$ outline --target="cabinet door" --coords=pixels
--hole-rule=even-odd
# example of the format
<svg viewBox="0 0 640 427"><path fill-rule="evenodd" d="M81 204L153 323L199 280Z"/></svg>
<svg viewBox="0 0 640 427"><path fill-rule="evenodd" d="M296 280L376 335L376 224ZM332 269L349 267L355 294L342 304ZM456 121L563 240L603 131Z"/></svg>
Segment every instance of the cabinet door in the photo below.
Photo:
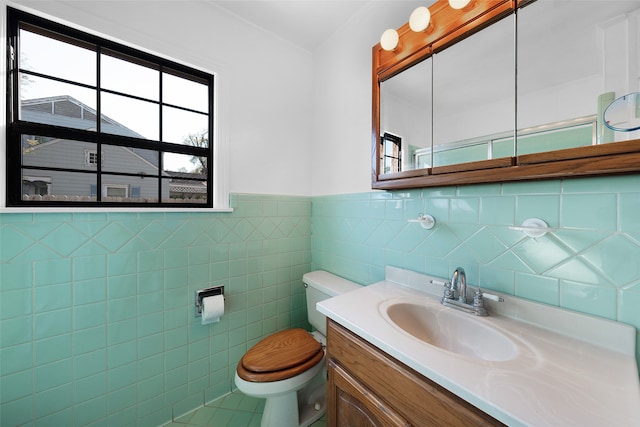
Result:
<svg viewBox="0 0 640 427"><path fill-rule="evenodd" d="M410 424L385 403L333 361L329 361L328 402L327 420L329 426L390 427L409 426Z"/></svg>
<svg viewBox="0 0 640 427"><path fill-rule="evenodd" d="M436 383L418 373L351 332L329 319L327 329L327 355L329 374L329 385L327 399L328 426L344 427L413 425L418 426L454 426L459 427L482 426L503 426L501 423ZM339 417L355 417L359 418L343 418Z"/></svg>

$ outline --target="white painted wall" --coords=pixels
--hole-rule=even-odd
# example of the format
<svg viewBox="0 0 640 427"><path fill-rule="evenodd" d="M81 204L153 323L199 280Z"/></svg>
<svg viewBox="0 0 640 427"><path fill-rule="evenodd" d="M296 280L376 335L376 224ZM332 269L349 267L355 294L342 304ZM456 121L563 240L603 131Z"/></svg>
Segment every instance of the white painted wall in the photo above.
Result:
<svg viewBox="0 0 640 427"><path fill-rule="evenodd" d="M311 149L312 165L312 195L345 194L371 191L371 131L372 47L378 43L381 34L387 28L398 28L403 25L416 7L426 3L417 1L398 1L372 0L314 52L315 73L314 98L315 107L313 145Z"/></svg>
<svg viewBox="0 0 640 427"><path fill-rule="evenodd" d="M159 1L48 1L18 0L7 4L21 5L74 24L82 28L218 74L219 92L219 125L228 150L228 178L230 192L268 194L309 195L311 191L310 156L312 117L313 59L310 53L248 24L219 8L205 2Z"/></svg>
<svg viewBox="0 0 640 427"><path fill-rule="evenodd" d="M397 28L404 24L415 7L425 3L420 0L372 0L364 3L360 11L312 54L259 29L207 2L129 0L125 1L94 0L90 1L0 0L0 4L22 5L93 31L219 74L219 114L222 144L228 151L228 186L231 192L245 193L305 195L345 194L371 191L371 50L385 28Z"/></svg>

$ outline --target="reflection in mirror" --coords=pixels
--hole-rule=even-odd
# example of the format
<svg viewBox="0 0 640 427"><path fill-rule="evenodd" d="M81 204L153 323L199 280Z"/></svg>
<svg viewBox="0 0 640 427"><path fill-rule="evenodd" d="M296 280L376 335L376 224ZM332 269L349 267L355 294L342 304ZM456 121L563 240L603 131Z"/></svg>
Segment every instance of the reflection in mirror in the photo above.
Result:
<svg viewBox="0 0 640 427"><path fill-rule="evenodd" d="M434 55L433 59L434 75L433 125L434 129L434 166L440 166L514 156L514 150L515 58L514 37L515 33L515 16L509 16L476 34Z"/></svg>
<svg viewBox="0 0 640 427"><path fill-rule="evenodd" d="M380 139L380 151L381 155L380 162L380 170L384 173L388 173L399 172L407 169L401 167L402 157L402 137L385 132Z"/></svg>
<svg viewBox="0 0 640 427"><path fill-rule="evenodd" d="M380 173L385 173L405 171L430 167L431 163L432 107L431 103L432 81L432 59L428 58L380 84L380 124L381 158ZM394 164L391 158L385 156L392 155L395 148L399 151L399 161Z"/></svg>
<svg viewBox="0 0 640 427"><path fill-rule="evenodd" d="M603 114L603 121L606 127L614 131L625 132L631 132L640 130L640 93L632 93L623 96L617 99L606 108Z"/></svg>
<svg viewBox="0 0 640 427"><path fill-rule="evenodd" d="M518 155L600 144L629 138L616 137L612 130L603 125L601 118L604 110L615 97L636 90L636 80L633 89L629 87L631 80L628 76L628 65L638 61L638 55L630 43L629 24L635 22L629 13L639 8L640 4L636 1L601 1L577 2L554 0L544 0L523 8L518 13Z"/></svg>

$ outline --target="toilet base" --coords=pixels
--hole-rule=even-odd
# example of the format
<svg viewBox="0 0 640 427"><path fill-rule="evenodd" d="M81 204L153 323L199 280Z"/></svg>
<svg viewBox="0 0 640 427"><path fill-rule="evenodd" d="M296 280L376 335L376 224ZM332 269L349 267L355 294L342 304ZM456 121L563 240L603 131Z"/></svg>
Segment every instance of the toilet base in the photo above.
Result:
<svg viewBox="0 0 640 427"><path fill-rule="evenodd" d="M299 424L298 419L298 407L297 396L295 392L271 397L267 399L265 405L261 421L261 427L290 426L296 426Z"/></svg>
<svg viewBox="0 0 640 427"><path fill-rule="evenodd" d="M326 384L323 383L318 385L309 391L309 389L302 390L298 392L298 402L299 406L298 410L299 416L299 427L308 427L323 416L326 412Z"/></svg>
<svg viewBox="0 0 640 427"><path fill-rule="evenodd" d="M326 411L326 367L323 360L319 364L296 378L275 383L254 383L241 380L236 372L235 382L239 390L249 396L266 398L265 405L261 421L261 427L307 427L322 417Z"/></svg>
<svg viewBox="0 0 640 427"><path fill-rule="evenodd" d="M261 427L280 427L285 426L308 427L323 416L326 411L326 387L323 383L312 389L303 389L297 392L289 393L278 396L270 397L266 401L261 422Z"/></svg>

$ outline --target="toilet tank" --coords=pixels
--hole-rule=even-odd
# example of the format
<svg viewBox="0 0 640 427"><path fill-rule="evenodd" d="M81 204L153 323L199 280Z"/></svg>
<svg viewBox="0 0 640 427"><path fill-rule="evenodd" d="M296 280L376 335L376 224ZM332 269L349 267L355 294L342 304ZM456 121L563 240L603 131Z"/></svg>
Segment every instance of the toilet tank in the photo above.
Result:
<svg viewBox="0 0 640 427"><path fill-rule="evenodd" d="M360 288L361 285L324 271L319 270L307 273L303 277L303 281L306 286L306 292L308 319L309 323L319 332L326 337L326 316L316 310L316 305L318 302L346 292Z"/></svg>

